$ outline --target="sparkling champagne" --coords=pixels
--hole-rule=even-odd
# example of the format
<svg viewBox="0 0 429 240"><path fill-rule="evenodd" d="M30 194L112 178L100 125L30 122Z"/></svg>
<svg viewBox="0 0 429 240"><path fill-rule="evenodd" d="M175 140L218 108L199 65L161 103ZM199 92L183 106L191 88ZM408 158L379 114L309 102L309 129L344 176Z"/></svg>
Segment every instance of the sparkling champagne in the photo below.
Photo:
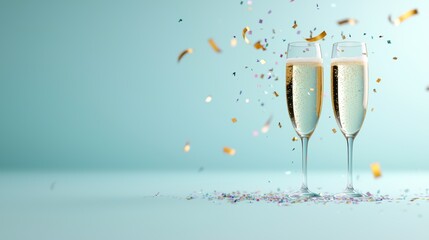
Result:
<svg viewBox="0 0 429 240"><path fill-rule="evenodd" d="M331 62L331 90L332 102L335 116L338 124L341 130L346 137L353 137L357 135L363 123L366 113L368 98L368 68L366 55L362 57L346 58L333 58Z"/></svg>
<svg viewBox="0 0 429 240"><path fill-rule="evenodd" d="M310 137L316 127L321 112L323 85L323 71L322 60L319 58L291 58L287 60L286 67L286 93L288 112L293 126L298 134L302 137Z"/></svg>

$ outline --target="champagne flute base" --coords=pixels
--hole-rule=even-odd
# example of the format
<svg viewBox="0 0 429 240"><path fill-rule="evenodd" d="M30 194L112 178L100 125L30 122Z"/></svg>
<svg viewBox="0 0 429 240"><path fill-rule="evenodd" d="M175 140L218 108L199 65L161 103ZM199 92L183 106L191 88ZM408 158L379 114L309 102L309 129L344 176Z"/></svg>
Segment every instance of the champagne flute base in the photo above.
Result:
<svg viewBox="0 0 429 240"><path fill-rule="evenodd" d="M307 188L302 188L297 192L294 193L289 197L301 199L304 198L304 199L309 198L316 198L320 197L320 195L316 193L312 192Z"/></svg>
<svg viewBox="0 0 429 240"><path fill-rule="evenodd" d="M347 188L341 193L335 194L334 197L337 198L353 198L366 197L365 195L358 192L352 188Z"/></svg>

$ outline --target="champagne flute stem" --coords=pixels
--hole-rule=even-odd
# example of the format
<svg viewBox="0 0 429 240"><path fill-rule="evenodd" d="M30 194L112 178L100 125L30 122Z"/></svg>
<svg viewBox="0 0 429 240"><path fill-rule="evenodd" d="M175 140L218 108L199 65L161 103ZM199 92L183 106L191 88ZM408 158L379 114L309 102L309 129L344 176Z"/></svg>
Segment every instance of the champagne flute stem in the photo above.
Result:
<svg viewBox="0 0 429 240"><path fill-rule="evenodd" d="M307 181L307 159L308 141L308 137L301 137L302 147L302 181L301 190L308 190Z"/></svg>
<svg viewBox="0 0 429 240"><path fill-rule="evenodd" d="M347 163L347 190L352 191L353 191L353 146L354 138L352 137L347 137L348 158Z"/></svg>

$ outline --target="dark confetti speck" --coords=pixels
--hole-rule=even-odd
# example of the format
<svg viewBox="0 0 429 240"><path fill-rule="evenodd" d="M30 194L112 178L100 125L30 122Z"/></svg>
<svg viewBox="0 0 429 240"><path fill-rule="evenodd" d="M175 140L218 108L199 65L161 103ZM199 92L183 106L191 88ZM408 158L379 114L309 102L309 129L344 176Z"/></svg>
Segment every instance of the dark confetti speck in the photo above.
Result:
<svg viewBox="0 0 429 240"><path fill-rule="evenodd" d="M184 20L180 19L179 18L178 22L182 22Z"/></svg>
<svg viewBox="0 0 429 240"><path fill-rule="evenodd" d="M233 76L236 76L236 72L233 72ZM246 66L246 68L247 68L247 67Z"/></svg>

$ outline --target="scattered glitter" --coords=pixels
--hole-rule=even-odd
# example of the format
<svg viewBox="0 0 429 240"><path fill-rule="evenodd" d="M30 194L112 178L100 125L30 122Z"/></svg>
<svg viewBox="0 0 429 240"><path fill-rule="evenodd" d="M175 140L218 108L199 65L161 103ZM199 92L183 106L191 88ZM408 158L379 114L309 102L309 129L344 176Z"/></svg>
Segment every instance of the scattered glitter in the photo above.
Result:
<svg viewBox="0 0 429 240"><path fill-rule="evenodd" d="M272 116L270 116L267 121L266 121L264 125L261 129L262 134L263 133L267 133L269 130L272 119Z"/></svg>
<svg viewBox="0 0 429 240"><path fill-rule="evenodd" d="M224 147L223 150L223 152L227 154L232 156L235 155L236 151L235 149L228 147Z"/></svg>
<svg viewBox="0 0 429 240"><path fill-rule="evenodd" d="M267 49L259 42L261 41L259 41L254 44L254 48L258 50L261 49L264 51Z"/></svg>
<svg viewBox="0 0 429 240"><path fill-rule="evenodd" d="M293 141L297 141L300 140L296 137L293 137L292 140Z"/></svg>
<svg viewBox="0 0 429 240"><path fill-rule="evenodd" d="M396 19L392 19L391 15L388 16L388 20L394 25L397 26L410 17L418 14L418 9L414 9L410 10L401 15L397 18Z"/></svg>
<svg viewBox="0 0 429 240"><path fill-rule="evenodd" d="M193 53L193 49L191 48L189 48L185 50L179 54L178 58L178 62L180 62L183 57L187 54L189 54Z"/></svg>
<svg viewBox="0 0 429 240"><path fill-rule="evenodd" d="M379 163L372 163L370 166L371 169L374 177L376 178L381 177L381 168Z"/></svg>
<svg viewBox="0 0 429 240"><path fill-rule="evenodd" d="M247 37L246 33L251 30L250 29L247 25L243 30L242 33L243 39L245 40L246 44L249 44L250 42L248 38Z"/></svg>
<svg viewBox="0 0 429 240"><path fill-rule="evenodd" d="M190 144L191 143L187 142L184 147L184 152L189 152L190 150Z"/></svg>
<svg viewBox="0 0 429 240"><path fill-rule="evenodd" d="M210 45L215 52L220 53L221 51L220 49L214 41L213 39L209 39L208 41Z"/></svg>
<svg viewBox="0 0 429 240"><path fill-rule="evenodd" d="M231 39L230 42L231 47L236 47L238 42L237 39L237 37L236 39L235 37Z"/></svg>
<svg viewBox="0 0 429 240"><path fill-rule="evenodd" d="M296 24L296 20L295 20L293 25L292 28L295 29L298 27L297 22Z"/></svg>
<svg viewBox="0 0 429 240"><path fill-rule="evenodd" d="M339 26L340 25L344 25L347 24L351 25L355 25L359 22L355 19L351 18L346 18L348 19L344 19L337 22Z"/></svg>
<svg viewBox="0 0 429 240"><path fill-rule="evenodd" d="M325 31L322 32L318 35L314 37L304 39L307 41L310 42L315 42L322 39L327 35Z"/></svg>
<svg viewBox="0 0 429 240"><path fill-rule="evenodd" d="M212 100L212 95L211 97L210 95L206 97L205 101L206 103L210 103Z"/></svg>

